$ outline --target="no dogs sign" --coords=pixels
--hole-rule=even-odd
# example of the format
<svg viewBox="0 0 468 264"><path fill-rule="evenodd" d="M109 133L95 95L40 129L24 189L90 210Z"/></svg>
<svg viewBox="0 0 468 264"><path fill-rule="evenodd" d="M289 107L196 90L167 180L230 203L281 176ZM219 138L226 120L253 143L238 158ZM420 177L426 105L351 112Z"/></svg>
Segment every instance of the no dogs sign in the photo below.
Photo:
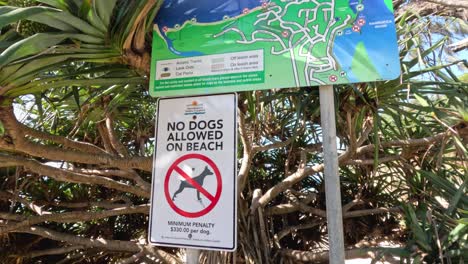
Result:
<svg viewBox="0 0 468 264"><path fill-rule="evenodd" d="M173 247L196 248L214 250L234 251L236 247L236 227L237 209L236 205L237 187L236 173L237 169L236 160L237 130L237 98L235 94L224 94L197 97L167 98L159 100L156 125L156 136L149 232L149 241L156 245Z"/></svg>

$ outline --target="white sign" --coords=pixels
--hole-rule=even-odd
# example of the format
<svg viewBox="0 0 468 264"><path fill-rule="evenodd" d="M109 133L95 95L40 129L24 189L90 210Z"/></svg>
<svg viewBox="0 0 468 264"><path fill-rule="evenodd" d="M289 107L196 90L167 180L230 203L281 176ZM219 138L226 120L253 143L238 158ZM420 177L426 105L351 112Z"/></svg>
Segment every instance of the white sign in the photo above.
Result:
<svg viewBox="0 0 468 264"><path fill-rule="evenodd" d="M237 96L233 94L222 94L197 97L167 98L159 100L156 125L156 141L154 162L149 231L149 241L156 245L171 247L196 248L210 250L235 251L237 242L237 205L236 201L237 193L237 148Z"/></svg>

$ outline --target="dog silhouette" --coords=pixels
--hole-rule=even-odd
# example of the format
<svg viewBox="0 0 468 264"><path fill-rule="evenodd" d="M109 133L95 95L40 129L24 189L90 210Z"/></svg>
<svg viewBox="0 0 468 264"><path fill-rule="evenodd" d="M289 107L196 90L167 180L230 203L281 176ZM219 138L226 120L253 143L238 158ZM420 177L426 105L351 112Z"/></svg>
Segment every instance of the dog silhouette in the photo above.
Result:
<svg viewBox="0 0 468 264"><path fill-rule="evenodd" d="M204 181L205 177L209 175L213 175L213 172L208 169L208 166L206 166L203 172L197 176L192 178L192 180L199 184L201 186L203 186ZM173 195L172 199L174 202L174 198L175 200L177 194L181 193L185 188L192 188L196 189L196 188L187 181L181 181L179 187L175 193ZM200 201L201 200L200 195L200 193L197 188L197 199Z"/></svg>

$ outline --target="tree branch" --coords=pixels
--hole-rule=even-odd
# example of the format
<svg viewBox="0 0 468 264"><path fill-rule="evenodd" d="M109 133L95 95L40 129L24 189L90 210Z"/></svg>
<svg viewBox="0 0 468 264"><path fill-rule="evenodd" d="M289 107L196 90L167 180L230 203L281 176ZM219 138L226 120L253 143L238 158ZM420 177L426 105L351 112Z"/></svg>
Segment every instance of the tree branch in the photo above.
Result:
<svg viewBox="0 0 468 264"><path fill-rule="evenodd" d="M109 177L118 177L132 180L136 182L138 186L142 188L147 191L150 191L151 187L151 185L142 178L141 177L136 171L132 170L115 170L105 169L101 170L95 169L84 169L78 168L80 169L72 169L72 171L85 174L92 175L97 175Z"/></svg>
<svg viewBox="0 0 468 264"><path fill-rule="evenodd" d="M107 114L106 117L105 122L105 126L109 136L110 143L112 146L117 152L119 154L123 157L128 157L129 155L128 151L127 150L119 140L117 135L114 129L114 123L113 119L110 114Z"/></svg>
<svg viewBox="0 0 468 264"><path fill-rule="evenodd" d="M350 160L344 163L344 165L374 165L374 159L368 159L364 160L360 159L352 159L354 160ZM393 155L391 156L383 157L379 157L377 161L379 165L380 164L400 160L402 159L400 155Z"/></svg>
<svg viewBox="0 0 468 264"><path fill-rule="evenodd" d="M284 141L280 142L275 142L267 145L261 146L255 146L251 149L254 154L258 152L271 150L273 149L282 148L287 146L293 142L294 138L295 137L290 137L290 138Z"/></svg>
<svg viewBox="0 0 468 264"><path fill-rule="evenodd" d="M295 184L299 182L303 179L307 177L316 173L322 172L324 168L324 163L309 167L301 168L300 166L296 172L288 176L281 182L277 184L271 188L260 198L259 202L259 206L265 206L274 198L284 191L290 188ZM372 126L367 126L356 141L356 146L351 147L338 158L339 165L342 165L358 152L359 149L366 149L373 150L373 145L369 145L358 149L354 149L364 142L363 138L368 136L368 133L370 133L370 127ZM421 141L426 144L428 143L424 140ZM253 211L257 208L252 208Z"/></svg>
<svg viewBox="0 0 468 264"><path fill-rule="evenodd" d="M454 43L450 45L449 44L449 48L451 48L453 52L459 52L464 50L468 48L468 38L466 38L458 42Z"/></svg>
<svg viewBox="0 0 468 264"><path fill-rule="evenodd" d="M13 193L0 191L0 200L9 200L15 203L18 201L27 207L32 211L39 215L47 214L51 213L43 209L41 205L40 207L36 202L33 201L31 202L18 195L14 195Z"/></svg>
<svg viewBox="0 0 468 264"><path fill-rule="evenodd" d="M453 8L461 8L468 9L468 2L464 1L456 0L424 0L424 1L433 3L448 7Z"/></svg>
<svg viewBox="0 0 468 264"><path fill-rule="evenodd" d="M13 232L20 233L27 233L36 235L47 238L53 240L65 242L69 244L75 245L79 245L83 246L87 248L99 248L113 251L135 253L140 252L143 250L150 254L155 255L163 259L167 263L181 263L178 258L166 252L159 249L156 249L151 246L140 245L135 242L131 241L111 240L100 238L95 239L93 238L79 237L77 236L59 232L50 229L39 227L26 227L20 230L16 230Z"/></svg>
<svg viewBox="0 0 468 264"><path fill-rule="evenodd" d="M119 190L119 191L132 193L141 197L150 198L149 192L139 188L107 178L77 173L44 165L40 163L35 160L22 158L13 156L8 156L0 154L0 161L12 162L19 166L24 166L27 170L46 176L50 177L58 181L67 182L79 183L86 184L96 184L101 185L108 188Z"/></svg>
<svg viewBox="0 0 468 264"><path fill-rule="evenodd" d="M139 260L144 257L147 252L146 252L143 250L135 254L128 258L121 260L117 261L116 264L129 264L138 263L138 259Z"/></svg>
<svg viewBox="0 0 468 264"><path fill-rule="evenodd" d="M116 152L113 148L109 138L109 134L107 132L106 127L103 121L96 123L96 127L101 138L102 142L103 145L107 153L110 154L115 155L116 153Z"/></svg>
<svg viewBox="0 0 468 264"><path fill-rule="evenodd" d="M125 146L119 140L114 128L114 121L110 113L106 115L105 126L106 131L107 130L108 134L108 138L110 141L110 143L120 156L124 158L129 157L129 154ZM150 184L145 181L133 170L129 170L128 172L133 178L137 184L139 186L149 192L151 188Z"/></svg>
<svg viewBox="0 0 468 264"><path fill-rule="evenodd" d="M18 201L30 208L33 211L39 215L47 214L51 214L50 212L43 210L43 207L48 206L60 207L69 208L89 208L94 207L108 209L113 209L120 208L124 206L132 206L132 202L127 201L128 197L122 196L121 198L117 198L105 201L93 202L50 202L42 201L30 202L24 198L20 197L8 192L0 192L0 200L9 201ZM125 203L115 203L119 201L125 201Z"/></svg>
<svg viewBox="0 0 468 264"><path fill-rule="evenodd" d="M0 212L0 219L2 219L12 221L20 221L24 220L24 217L20 215L12 214L8 213Z"/></svg>
<svg viewBox="0 0 468 264"><path fill-rule="evenodd" d="M395 16L400 17L407 12L410 12L414 14L418 14L418 16L413 15L411 19L406 18L408 23L411 20L415 20L420 18L418 17L423 17L427 16L434 15L459 18L459 19L466 20L468 13L466 8L462 8L454 6L439 4L447 2L444 0L437 0L441 3L435 3L431 0L424 1L412 1L408 3L402 3L395 11Z"/></svg>
<svg viewBox="0 0 468 264"><path fill-rule="evenodd" d="M367 209L363 210L351 211L346 212L343 216L343 218L353 218L371 215L381 214L388 213L397 213L401 212L401 208L397 207L394 207L390 208L383 208Z"/></svg>
<svg viewBox="0 0 468 264"><path fill-rule="evenodd" d="M17 142L16 146L2 142L0 141L0 148L10 151L24 153L33 156L55 161L65 161L112 167L116 167L124 169L134 168L149 172L151 171L152 165L152 158L141 157L123 158L112 157L111 155L90 155L86 153L70 150L65 150L49 146L46 146L26 141L21 143Z"/></svg>
<svg viewBox="0 0 468 264"><path fill-rule="evenodd" d="M329 259L329 252L327 251L322 252L318 253L314 253L309 251L303 251L287 249L283 249L280 253L282 256L290 258L296 261L311 263L316 263L327 262ZM377 259L383 249L381 248L364 248L362 249L350 249L345 252L345 258L347 259L366 258Z"/></svg>
<svg viewBox="0 0 468 264"><path fill-rule="evenodd" d="M58 207L69 208L92 208L92 207L108 209L114 209L119 208L126 204L118 203L114 202L119 200L114 200L116 201L110 201L90 202L55 202L50 204L50 205ZM129 206L132 204L127 204Z"/></svg>
<svg viewBox="0 0 468 264"><path fill-rule="evenodd" d="M97 155L108 154L104 150L92 144L85 142L81 142L72 140L65 137L50 134L33 129L25 125L18 123L18 125L23 132L28 136L43 140L47 140L63 145L64 148L78 150L83 152L87 152L93 154L99 154Z"/></svg>
<svg viewBox="0 0 468 264"><path fill-rule="evenodd" d="M150 55L145 49L146 24L146 20L153 9L158 7L162 2L155 0L149 0L140 12L138 16L133 23L133 25L123 44L122 50L124 51L125 55L124 57L128 64L132 66L137 69L141 70L148 74L149 74L150 70Z"/></svg>
<svg viewBox="0 0 468 264"><path fill-rule="evenodd" d="M431 145L431 144L442 140L442 139L450 134L450 132L443 132L445 133L440 133L434 136L419 139L401 140L386 142L381 143L379 147L381 148L398 147L407 147L426 146ZM374 144L370 144L362 147L360 147L356 150L356 154L358 155L374 151L375 147L375 145Z"/></svg>
<svg viewBox="0 0 468 264"><path fill-rule="evenodd" d="M355 199L342 207L343 214L347 213L348 211L354 207L354 206L359 205L365 204L365 202L363 200L359 199Z"/></svg>
<svg viewBox="0 0 468 264"><path fill-rule="evenodd" d="M285 179L268 190L260 199L258 204L263 207L267 204L274 198L284 191L292 187L292 186L306 177L319 172L323 171L324 167L324 164L320 164L312 167L300 168L294 173L290 175ZM255 209L257 208L252 208Z"/></svg>
<svg viewBox="0 0 468 264"><path fill-rule="evenodd" d="M322 172L324 169L324 163L310 167L300 168L294 173L290 175L285 179L268 190L260 199L258 204L263 207L267 204L274 198L284 191L290 188L295 184L307 177L316 173ZM349 150L339 156L338 160L340 164L341 164L349 159L350 155L353 151Z"/></svg>
<svg viewBox="0 0 468 264"><path fill-rule="evenodd" d="M238 177L238 192L240 193L244 190L247 180L251 165L253 156L252 149L252 143L249 138L247 133L244 114L239 109L239 132L243 146L243 156L241 166L239 170Z"/></svg>
<svg viewBox="0 0 468 264"><path fill-rule="evenodd" d="M140 206L123 207L110 210L94 212L84 212L82 211L68 212L57 214L49 214L40 216L36 216L30 217L22 216L20 222L6 226L7 227L0 228L0 234L8 233L22 228L39 224L45 222L67 223L74 222L87 221L91 221L106 218L113 216L121 215L136 214L149 214L149 205L138 205ZM8 219L14 218L13 215L1 214Z"/></svg>
<svg viewBox="0 0 468 264"><path fill-rule="evenodd" d="M16 152L24 153L33 156L51 160L63 160L67 161L87 164L102 165L127 169L134 168L150 172L152 168L152 158L141 157L123 158L118 158L108 154L93 155L89 155L89 153L73 150L66 150L51 146L46 146L36 143L28 141L25 137L25 133L21 129L22 127L14 116L12 106L8 107L0 107L0 118L12 142L8 142L0 139L0 149Z"/></svg>
<svg viewBox="0 0 468 264"><path fill-rule="evenodd" d="M84 174L93 175L97 175L109 177L118 177L131 180L135 180L135 174L131 172L127 171L120 170L104 169L90 169L76 168L72 168L71 171Z"/></svg>
<svg viewBox="0 0 468 264"><path fill-rule="evenodd" d="M33 251L21 256L21 257L30 258L34 258L44 256L56 255L60 255L64 254L84 248L84 246L71 246L67 247L57 248L45 250Z"/></svg>
<svg viewBox="0 0 468 264"><path fill-rule="evenodd" d="M270 207L266 209L266 214L269 216L279 215L291 213L298 211L305 212L303 213L308 213L321 217L326 218L326 211L324 210L319 209L311 207L301 202L297 202L299 203L282 204Z"/></svg>
<svg viewBox="0 0 468 264"><path fill-rule="evenodd" d="M113 240L109 240L101 238L94 239L92 238L79 237L77 236L59 232L50 229L39 227L26 227L21 229L12 231L18 233L27 233L36 235L47 238L53 240L60 241L76 245L80 245L91 248L91 247L102 248L115 251L128 252L139 252L143 247L135 242L127 241Z"/></svg>
<svg viewBox="0 0 468 264"><path fill-rule="evenodd" d="M293 232L297 232L299 230L310 229L315 227L323 223L325 223L325 220L319 220L321 221L317 221L310 223L293 226L290 226L286 228L283 228L279 233L275 235L275 239L278 241L282 239L288 235Z"/></svg>
<svg viewBox="0 0 468 264"><path fill-rule="evenodd" d="M345 211L346 207L343 207L343 217L344 219L360 217L364 216L380 214L389 213L399 213L402 211L400 207L386 208L381 208L371 209L352 211L351 212ZM289 234L294 231L313 228L321 224L326 222L325 215L322 220L315 221L311 223L302 224L294 226L290 226L286 228L284 228L275 236L278 241L280 240Z"/></svg>

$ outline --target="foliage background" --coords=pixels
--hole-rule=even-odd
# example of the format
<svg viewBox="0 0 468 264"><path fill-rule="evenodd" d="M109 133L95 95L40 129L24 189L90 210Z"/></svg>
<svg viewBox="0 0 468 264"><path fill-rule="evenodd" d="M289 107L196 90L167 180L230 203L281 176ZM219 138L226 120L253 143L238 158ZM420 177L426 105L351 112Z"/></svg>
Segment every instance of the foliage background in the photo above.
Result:
<svg viewBox="0 0 468 264"><path fill-rule="evenodd" d="M152 163L155 99L147 95L152 21L160 5L160 0L129 1L125 0L11 0L0 2L0 187L0 262L5 263L122 263L182 262L184 251L151 247L146 242ZM401 258L404 263L462 263L467 259L468 199L466 195L467 176L468 98L466 48L468 5L465 1L411 0L394 0L403 72L399 80L385 82L335 86L345 235L347 258L370 257L375 260ZM237 253L202 252L201 261L206 263L223 262L272 263L327 262L328 253L318 88L310 88L246 92L240 94L239 197L239 243Z"/></svg>

